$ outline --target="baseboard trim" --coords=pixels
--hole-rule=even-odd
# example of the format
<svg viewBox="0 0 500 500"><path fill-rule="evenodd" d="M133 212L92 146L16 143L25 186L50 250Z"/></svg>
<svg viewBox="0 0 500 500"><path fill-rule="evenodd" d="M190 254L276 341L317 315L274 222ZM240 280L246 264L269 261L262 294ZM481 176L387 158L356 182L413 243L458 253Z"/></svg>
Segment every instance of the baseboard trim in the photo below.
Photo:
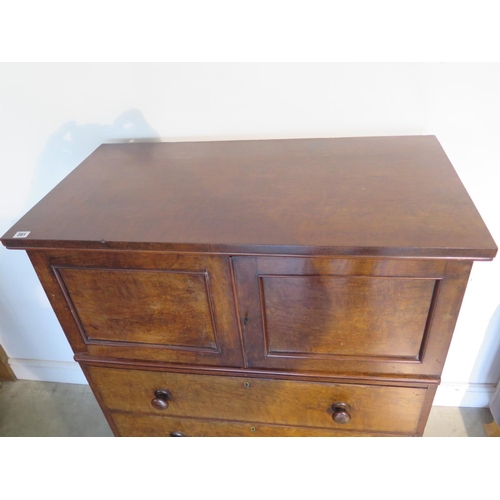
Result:
<svg viewBox="0 0 500 500"><path fill-rule="evenodd" d="M432 406L470 407L483 408L487 408L495 391L495 384L461 383L443 383L438 387L434 401Z"/></svg>
<svg viewBox="0 0 500 500"><path fill-rule="evenodd" d="M78 363L74 362L66 362L9 358L9 364L18 380L27 380L53 382L79 384L88 384L88 383Z"/></svg>

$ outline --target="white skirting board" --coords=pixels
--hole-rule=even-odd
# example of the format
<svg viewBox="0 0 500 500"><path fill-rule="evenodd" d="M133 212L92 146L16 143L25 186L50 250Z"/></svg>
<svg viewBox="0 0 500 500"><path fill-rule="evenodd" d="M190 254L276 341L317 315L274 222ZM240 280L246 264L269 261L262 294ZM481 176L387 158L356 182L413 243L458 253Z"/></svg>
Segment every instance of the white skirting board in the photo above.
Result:
<svg viewBox="0 0 500 500"><path fill-rule="evenodd" d="M38 360L20 359L10 358L9 364L19 380L27 380L53 382L80 384L88 384L88 383L78 363L74 362L67 362Z"/></svg>
<svg viewBox="0 0 500 500"><path fill-rule="evenodd" d="M485 408L489 407L490 400L495 390L495 384L456 383L442 382L438 388L433 404L435 406L468 407Z"/></svg>
<svg viewBox="0 0 500 500"><path fill-rule="evenodd" d="M25 380L44 381L65 383L84 384L88 384L79 365L75 362L65 362L38 360L18 359L10 358L9 363L18 379ZM472 407L485 408L489 407L491 397L495 391L495 384L481 384L453 383L443 382L438 388L433 405L438 406L467 407Z"/></svg>
<svg viewBox="0 0 500 500"><path fill-rule="evenodd" d="M496 389L490 401L490 408L492 415L494 419L498 426L500 423L500 382L496 387Z"/></svg>

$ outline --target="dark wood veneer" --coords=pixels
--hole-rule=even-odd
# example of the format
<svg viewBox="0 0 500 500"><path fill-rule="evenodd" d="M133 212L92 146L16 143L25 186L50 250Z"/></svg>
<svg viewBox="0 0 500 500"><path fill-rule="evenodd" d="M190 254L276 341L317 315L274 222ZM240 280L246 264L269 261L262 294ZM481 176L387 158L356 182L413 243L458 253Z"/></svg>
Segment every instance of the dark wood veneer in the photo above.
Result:
<svg viewBox="0 0 500 500"><path fill-rule="evenodd" d="M455 257L490 260L496 253L496 246L462 184L436 138L432 136L358 138L211 142L106 144L101 146L4 235L3 243L12 248L80 248L275 254ZM16 231L32 231L26 239L13 239Z"/></svg>
<svg viewBox="0 0 500 500"><path fill-rule="evenodd" d="M217 350L216 327L207 272L189 272L185 271L57 267L53 266L54 272L78 324L85 342L97 344L101 341L111 341L115 343L166 345L171 348L185 348Z"/></svg>
<svg viewBox="0 0 500 500"><path fill-rule="evenodd" d="M338 375L345 373L427 374L440 375L467 281L471 264L467 261L395 260L352 259L249 257L232 257L235 277L241 329L246 348L248 367L270 369L324 371ZM318 308L325 310L324 302L333 299L326 289L314 291L314 299L309 305L303 300L310 296L308 288L297 290L290 286L283 289L278 306L273 306L273 314L280 319L279 325L275 321L280 343L284 346L280 352L270 350L269 333L266 339L266 296L259 283L264 276L278 276L292 283L294 278L314 276L318 278L333 277L344 279L343 293L338 293L330 309L318 317ZM376 279L398 284L404 280L426 283L424 296L410 298L375 297L374 302L379 308L365 302L366 293L351 287L350 283L358 278L367 280ZM387 335L392 343L390 356L375 351L384 340L373 328L374 324L382 322L377 318L386 307L393 311L387 320L393 324ZM303 352L286 348L300 343L312 346L319 345L323 352ZM349 323L349 332L342 332L342 324L335 318L336 314ZM396 305L405 312L406 318L400 319L393 303L396 299ZM412 342L415 356L408 356L408 346ZM289 301L298 296L300 300L292 308ZM349 343L350 352L341 346L340 342ZM337 321L325 321L325 313L328 320L331 316ZM416 331L414 323L420 325L420 331ZM295 333L296 325L304 327ZM242 321L243 316L249 320L245 325ZM288 311L291 319L286 318ZM388 300L387 306L382 306ZM367 345L371 341L373 346Z"/></svg>
<svg viewBox="0 0 500 500"><path fill-rule="evenodd" d="M497 247L436 138L431 136L102 145L4 235L1 242L9 248L25 249L115 436L355 436L422 435L441 375L473 261L493 259ZM28 236L15 237L17 231L29 231Z"/></svg>
<svg viewBox="0 0 500 500"><path fill-rule="evenodd" d="M332 383L320 383L271 379L253 378L248 380L238 377L203 376L190 374L161 373L145 371L88 367L93 381L99 389L104 404L112 411L123 411L139 414L163 414L180 417L194 417L275 424L375 432L415 433L427 389L411 387L395 387L388 385L365 385ZM332 421L332 405L345 400L351 408L352 418L346 425ZM171 396L168 407L160 409L151 406L151 399L155 397L155 390L167 389Z"/></svg>
<svg viewBox="0 0 500 500"><path fill-rule="evenodd" d="M295 371L291 370L283 371L274 369L270 370L261 369L217 366L204 366L186 365L154 361L139 361L124 359L91 356L84 354L75 354L74 358L83 366L97 366L113 368L136 369L159 372L165 371L173 373L190 373L204 375L218 375L236 377L252 377L276 378L284 380L300 380L318 382L360 383L365 385L385 383L395 386L405 386L426 387L430 385L438 385L440 381L436 376L399 374L354 373L346 372L340 375L325 372L303 371Z"/></svg>
<svg viewBox="0 0 500 500"><path fill-rule="evenodd" d="M252 422L245 423L212 419L183 418L134 415L125 413L113 412L112 417L115 421L118 428L117 435L137 437L141 436L172 437L174 433L180 433L187 437L369 437L376 436L385 437L402 435L382 433L348 431L341 429L335 429L264 424L256 424Z"/></svg>
<svg viewBox="0 0 500 500"><path fill-rule="evenodd" d="M232 294L227 293L231 288L231 273L228 257L138 253L57 251L45 252L30 250L28 253L57 316L75 352L87 353L91 355L194 364L242 366L242 354L240 340L234 335L238 328L234 314L235 306ZM171 292L171 281L163 278L193 275L204 277L197 287L186 290L184 281L176 282L178 293L169 299L162 293L162 289ZM106 293L102 293L110 283L102 278L102 273L116 273L115 287L128 286L129 300L125 301L120 297L121 289L111 289ZM207 337L198 331L200 320L197 310L201 315L202 326L208 324L213 332L214 348L202 343ZM143 299L131 300L140 290L158 306L147 312ZM100 332L89 337L85 330L86 323L94 325L94 331ZM166 332L161 320L169 321L176 327ZM67 291L68 272L73 272L72 290ZM130 333L123 332L119 325L126 320ZM130 277L148 276L138 282ZM89 278L89 273L94 273L102 279ZM193 308L193 301L201 302L202 306ZM113 326L113 316L119 320ZM75 293L79 299L75 305ZM84 314L83 323L81 316L82 310Z"/></svg>
<svg viewBox="0 0 500 500"><path fill-rule="evenodd" d="M384 358L388 360L418 361L437 280L422 278L411 278L314 275L290 276L259 275L259 284L266 355L327 355L347 356L351 358Z"/></svg>

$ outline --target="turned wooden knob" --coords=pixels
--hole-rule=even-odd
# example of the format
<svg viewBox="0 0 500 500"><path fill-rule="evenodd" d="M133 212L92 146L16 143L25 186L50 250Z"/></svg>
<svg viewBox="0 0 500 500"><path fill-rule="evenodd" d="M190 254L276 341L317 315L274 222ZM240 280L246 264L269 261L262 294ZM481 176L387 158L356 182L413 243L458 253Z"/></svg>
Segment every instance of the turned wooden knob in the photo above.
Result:
<svg viewBox="0 0 500 500"><path fill-rule="evenodd" d="M151 404L155 409L160 410L164 410L168 408L169 404L168 405L168 400L171 399L171 395L169 391L162 389L160 389L155 391L155 397L156 398L152 399Z"/></svg>
<svg viewBox="0 0 500 500"><path fill-rule="evenodd" d="M346 403L340 402L332 405L331 409L332 409L333 413L332 418L335 423L340 424L346 424L350 422L351 418L350 412L350 406Z"/></svg>
<svg viewBox="0 0 500 500"><path fill-rule="evenodd" d="M186 436L182 433L178 431L175 431L170 434L171 437L184 437Z"/></svg>

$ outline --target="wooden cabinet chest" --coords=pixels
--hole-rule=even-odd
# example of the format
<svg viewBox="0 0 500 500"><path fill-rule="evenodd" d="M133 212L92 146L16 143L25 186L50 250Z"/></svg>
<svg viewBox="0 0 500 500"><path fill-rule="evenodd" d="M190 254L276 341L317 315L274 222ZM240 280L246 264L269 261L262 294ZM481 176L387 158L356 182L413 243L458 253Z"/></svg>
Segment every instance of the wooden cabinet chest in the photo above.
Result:
<svg viewBox="0 0 500 500"><path fill-rule="evenodd" d="M436 138L431 136L178 143L137 143L102 145L1 238L6 247L26 250L76 356L114 433L123 436L295 436L422 435L446 357L473 260L492 260L498 249Z"/></svg>

